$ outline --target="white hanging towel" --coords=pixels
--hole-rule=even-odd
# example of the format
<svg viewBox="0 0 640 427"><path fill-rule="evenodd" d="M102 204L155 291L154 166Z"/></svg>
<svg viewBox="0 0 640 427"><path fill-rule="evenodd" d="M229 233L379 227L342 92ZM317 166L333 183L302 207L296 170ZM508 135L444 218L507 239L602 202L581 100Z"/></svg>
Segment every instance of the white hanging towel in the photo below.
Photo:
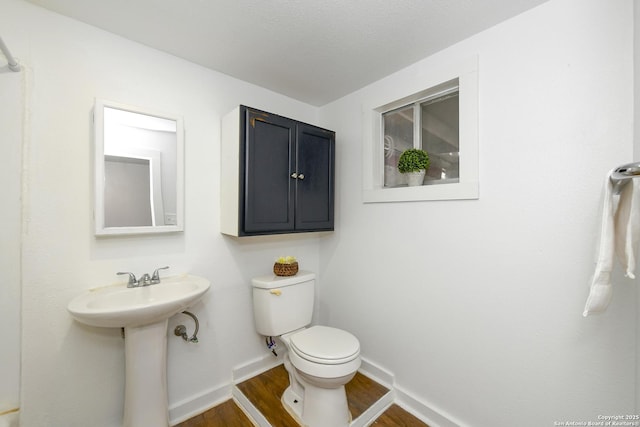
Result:
<svg viewBox="0 0 640 427"><path fill-rule="evenodd" d="M616 196L613 191L613 185L610 177L613 170L606 177L604 187L604 200L598 257L594 275L591 282L590 293L585 306L583 316L605 311L611 299L612 293L611 274L616 254L625 271L625 275L630 278L635 278L636 256L637 245L640 238L640 184L639 179L631 179L623 187L616 205Z"/></svg>
<svg viewBox="0 0 640 427"><path fill-rule="evenodd" d="M624 268L626 277L633 279L635 278L636 258L636 252L640 238L640 183L636 177L626 184L621 191L614 222L615 234L615 251L618 259Z"/></svg>

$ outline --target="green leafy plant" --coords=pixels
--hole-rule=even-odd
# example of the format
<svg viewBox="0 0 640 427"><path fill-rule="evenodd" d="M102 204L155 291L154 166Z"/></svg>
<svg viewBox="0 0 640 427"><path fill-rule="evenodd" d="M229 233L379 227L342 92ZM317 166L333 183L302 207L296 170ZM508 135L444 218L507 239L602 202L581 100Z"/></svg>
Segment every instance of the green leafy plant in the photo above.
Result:
<svg viewBox="0 0 640 427"><path fill-rule="evenodd" d="M398 169L401 173L414 172L424 169L427 170L430 164L430 160L427 152L423 150L419 149L408 149L403 152L400 157L398 163Z"/></svg>

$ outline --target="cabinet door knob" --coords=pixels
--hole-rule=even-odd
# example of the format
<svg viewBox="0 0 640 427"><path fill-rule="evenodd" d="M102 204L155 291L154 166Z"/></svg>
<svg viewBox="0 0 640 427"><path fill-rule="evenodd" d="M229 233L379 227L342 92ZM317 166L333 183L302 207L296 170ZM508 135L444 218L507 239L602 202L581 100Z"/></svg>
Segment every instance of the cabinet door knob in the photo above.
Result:
<svg viewBox="0 0 640 427"><path fill-rule="evenodd" d="M290 178L296 179L298 178L298 174L295 172L290 175L292 177Z"/></svg>
<svg viewBox="0 0 640 427"><path fill-rule="evenodd" d="M299 175L298 173L298 179L303 180L304 180L305 177L304 174L300 173Z"/></svg>

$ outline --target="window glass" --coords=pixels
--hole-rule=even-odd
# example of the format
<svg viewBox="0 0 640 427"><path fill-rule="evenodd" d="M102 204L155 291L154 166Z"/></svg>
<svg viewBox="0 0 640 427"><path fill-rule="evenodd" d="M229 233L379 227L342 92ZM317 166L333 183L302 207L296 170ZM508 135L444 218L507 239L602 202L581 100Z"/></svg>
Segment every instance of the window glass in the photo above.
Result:
<svg viewBox="0 0 640 427"><path fill-rule="evenodd" d="M383 115L384 155L384 187L393 187L401 185L406 182L397 169L398 160L402 152L410 148L414 148L414 106L410 105L388 112Z"/></svg>
<svg viewBox="0 0 640 427"><path fill-rule="evenodd" d="M412 148L419 148L424 150L428 153L430 160L430 165L425 178L424 184L434 184L455 183L459 181L460 168L459 163L459 90L455 90L446 94L415 102L382 114L384 165L384 187L396 187L406 185L406 176L398 171L398 160L403 151Z"/></svg>
<svg viewBox="0 0 640 427"><path fill-rule="evenodd" d="M430 165L425 180L425 184L432 183L445 183L458 182L460 170L459 161L459 100L458 91L420 104L421 120L421 148L429 153Z"/></svg>

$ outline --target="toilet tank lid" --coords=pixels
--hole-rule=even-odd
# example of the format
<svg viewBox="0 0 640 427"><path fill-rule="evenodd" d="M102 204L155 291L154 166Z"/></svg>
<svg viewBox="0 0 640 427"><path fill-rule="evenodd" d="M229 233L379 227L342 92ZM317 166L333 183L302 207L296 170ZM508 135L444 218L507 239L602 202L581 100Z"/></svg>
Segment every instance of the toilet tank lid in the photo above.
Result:
<svg viewBox="0 0 640 427"><path fill-rule="evenodd" d="M252 286L256 288L269 289L284 287L293 285L315 279L315 273L306 271L299 271L295 276L283 276L269 275L257 277L252 280Z"/></svg>

